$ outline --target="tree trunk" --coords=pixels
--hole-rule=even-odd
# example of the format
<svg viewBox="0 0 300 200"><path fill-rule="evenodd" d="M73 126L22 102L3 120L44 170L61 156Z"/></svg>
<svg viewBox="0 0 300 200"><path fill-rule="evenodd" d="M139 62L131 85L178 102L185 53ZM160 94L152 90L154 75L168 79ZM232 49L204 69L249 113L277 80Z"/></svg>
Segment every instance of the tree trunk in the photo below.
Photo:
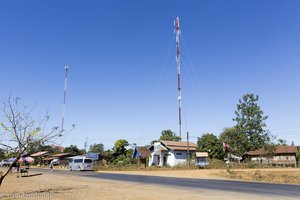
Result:
<svg viewBox="0 0 300 200"><path fill-rule="evenodd" d="M4 179L4 176L1 175L0 180L0 189L2 184L2 183Z"/></svg>
<svg viewBox="0 0 300 200"><path fill-rule="evenodd" d="M17 162L21 157L21 154L25 152L23 151L27 150L25 149L20 153L19 153L14 162L11 164L10 165L8 169L4 174L4 171L2 175L1 173L0 182L0 187L1 189L1 185L3 181L7 174L11 171L13 167L11 166L14 166L15 162L16 164Z"/></svg>
<svg viewBox="0 0 300 200"><path fill-rule="evenodd" d="M6 172L1 175L0 180L0 187L1 189L1 185L3 181L6 176L12 169L12 164L11 164Z"/></svg>

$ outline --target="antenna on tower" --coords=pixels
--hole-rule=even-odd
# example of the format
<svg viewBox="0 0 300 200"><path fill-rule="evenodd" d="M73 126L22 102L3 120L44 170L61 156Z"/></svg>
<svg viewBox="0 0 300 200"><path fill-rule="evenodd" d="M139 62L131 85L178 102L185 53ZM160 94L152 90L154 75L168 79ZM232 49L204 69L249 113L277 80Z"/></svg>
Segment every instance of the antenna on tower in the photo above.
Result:
<svg viewBox="0 0 300 200"><path fill-rule="evenodd" d="M62 114L61 129L59 136L62 136L62 134L64 131L64 122L65 112L66 102L67 86L68 72L69 66L67 65L65 65L65 74L64 89L64 94L63 101Z"/></svg>
<svg viewBox="0 0 300 200"><path fill-rule="evenodd" d="M177 65L178 83L178 103L179 121L179 135L181 139L182 122L181 124L181 91L180 74L180 44L179 37L181 33L180 28L179 21L179 17L176 17L175 21L175 25L176 41L176 61Z"/></svg>

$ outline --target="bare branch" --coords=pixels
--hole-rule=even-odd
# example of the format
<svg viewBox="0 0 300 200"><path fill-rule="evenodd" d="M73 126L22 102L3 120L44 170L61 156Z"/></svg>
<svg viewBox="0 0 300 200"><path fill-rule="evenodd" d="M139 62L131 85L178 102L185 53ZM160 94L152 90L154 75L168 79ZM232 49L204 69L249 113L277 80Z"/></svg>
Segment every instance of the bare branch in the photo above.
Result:
<svg viewBox="0 0 300 200"><path fill-rule="evenodd" d="M20 104L20 98L12 98L10 95L3 103L2 109L1 109L3 117L0 121L1 135L0 146L4 147L7 150L16 154L16 158L15 162L17 162L28 148L33 146L42 144L47 143L55 142L55 140L61 136L61 132L59 131L59 127L54 127L47 131L46 125L49 119L48 112L44 117L39 120L33 120L32 115L33 109L31 109L27 106ZM0 176L0 187L4 177L8 174L12 167L11 165L7 172Z"/></svg>

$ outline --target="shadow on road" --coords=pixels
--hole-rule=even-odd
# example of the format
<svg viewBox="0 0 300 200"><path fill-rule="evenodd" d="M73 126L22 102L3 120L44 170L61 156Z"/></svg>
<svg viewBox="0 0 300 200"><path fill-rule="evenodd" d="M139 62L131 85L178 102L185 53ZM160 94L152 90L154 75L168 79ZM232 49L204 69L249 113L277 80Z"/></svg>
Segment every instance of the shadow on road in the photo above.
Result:
<svg viewBox="0 0 300 200"><path fill-rule="evenodd" d="M43 175L43 173L35 173L37 174L32 174L25 176L19 176L23 178L36 176Z"/></svg>

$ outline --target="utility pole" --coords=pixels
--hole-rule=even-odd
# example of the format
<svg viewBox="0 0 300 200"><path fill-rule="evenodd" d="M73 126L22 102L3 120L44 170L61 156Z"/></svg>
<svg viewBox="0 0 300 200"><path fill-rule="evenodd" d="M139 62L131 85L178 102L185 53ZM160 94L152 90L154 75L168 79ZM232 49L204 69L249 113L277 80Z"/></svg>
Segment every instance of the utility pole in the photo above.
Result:
<svg viewBox="0 0 300 200"><path fill-rule="evenodd" d="M187 132L187 154L188 164L190 167L190 157L189 144L189 132Z"/></svg>
<svg viewBox="0 0 300 200"><path fill-rule="evenodd" d="M180 28L179 21L179 17L176 17L175 24L176 42L176 59L177 65L178 83L178 102L179 120L179 135L181 139L181 132L182 128L181 119L181 91L180 74L180 44L179 37L181 33Z"/></svg>
<svg viewBox="0 0 300 200"><path fill-rule="evenodd" d="M62 112L62 118L61 127L61 131L59 135L60 136L62 136L62 134L64 130L64 124L65 108L66 103L67 87L68 71L69 66L67 65L65 65L65 74L64 89L63 105Z"/></svg>

